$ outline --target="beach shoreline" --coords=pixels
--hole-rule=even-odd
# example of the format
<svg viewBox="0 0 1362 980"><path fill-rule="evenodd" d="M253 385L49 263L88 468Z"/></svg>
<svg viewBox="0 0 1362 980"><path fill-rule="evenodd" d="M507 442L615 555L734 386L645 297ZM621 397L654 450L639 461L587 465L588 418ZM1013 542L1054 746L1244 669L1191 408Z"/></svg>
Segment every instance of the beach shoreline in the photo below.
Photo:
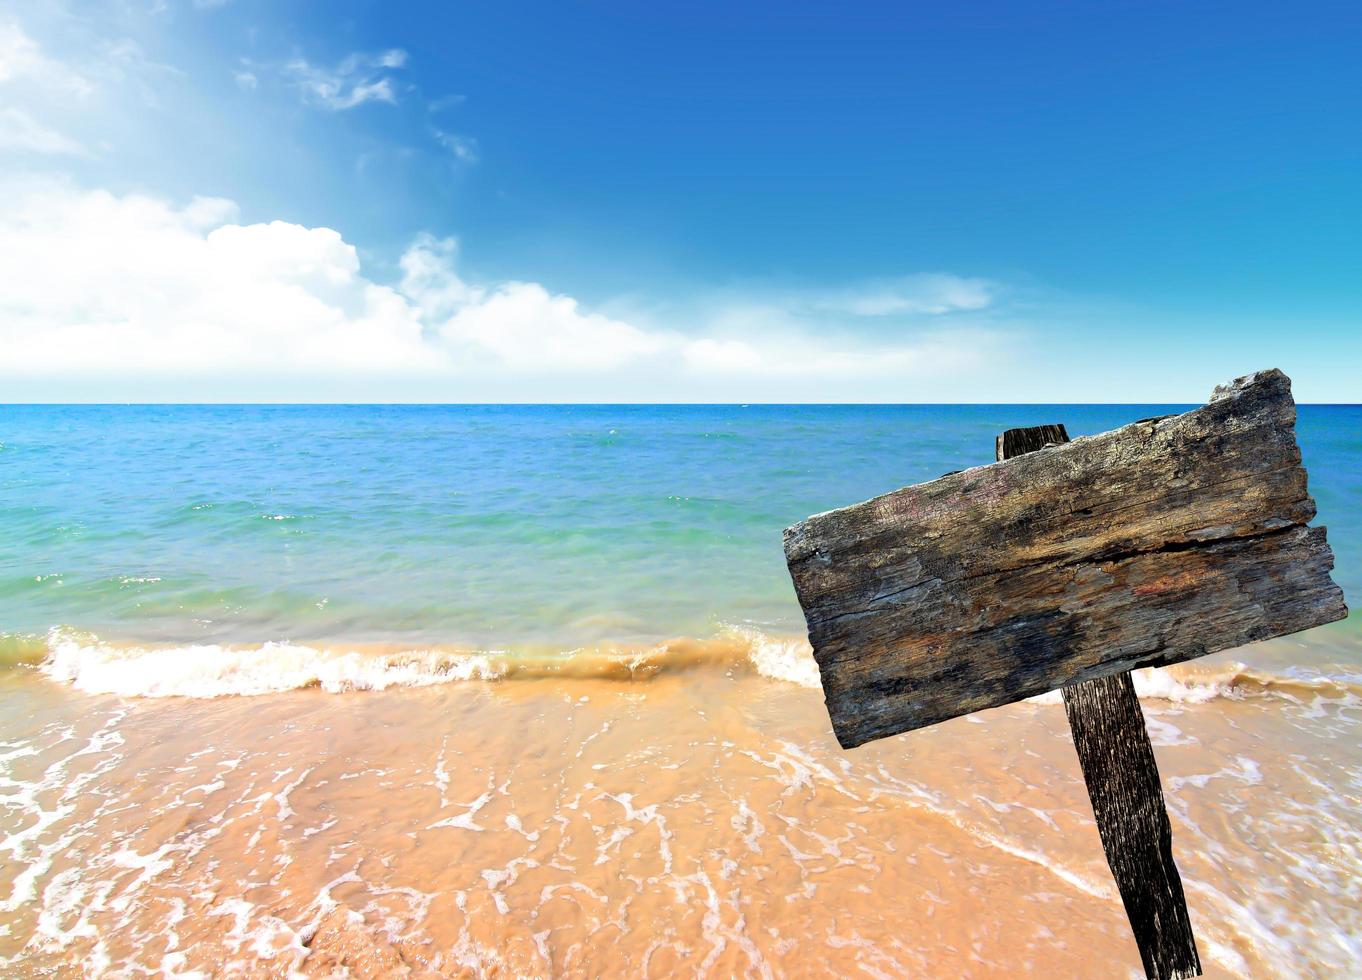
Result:
<svg viewBox="0 0 1362 980"><path fill-rule="evenodd" d="M526 682L470 681L329 695L315 688L207 699L83 693L27 667L0 677L6 779L0 961L19 976L54 968L245 975L434 975L769 976L821 972L892 976L954 969L969 975L1111 975L1113 964L1139 965L1101 851L1061 709L1039 698L843 753L832 738L819 690L712 660L637 678L539 676ZM1330 788L1330 772L1356 771L1360 758L1336 737L1362 702L1354 691L1264 686L1213 691L1151 673L1144 704L1174 822L1174 844L1209 975L1263 976L1283 956L1322 973L1342 971L1355 922L1358 836L1347 791ZM1248 652L1291 655L1262 643ZM1292 754L1268 751L1289 740Z"/></svg>

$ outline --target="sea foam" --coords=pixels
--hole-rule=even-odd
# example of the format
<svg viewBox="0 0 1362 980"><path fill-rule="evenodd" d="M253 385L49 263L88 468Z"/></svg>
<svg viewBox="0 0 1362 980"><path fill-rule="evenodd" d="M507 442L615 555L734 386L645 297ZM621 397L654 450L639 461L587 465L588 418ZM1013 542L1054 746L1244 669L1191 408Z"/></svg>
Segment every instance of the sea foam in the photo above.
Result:
<svg viewBox="0 0 1362 980"><path fill-rule="evenodd" d="M389 654L327 649L285 642L269 642L249 648L207 644L171 646L119 646L67 631L53 631L49 638L49 655L39 668L47 676L84 692L146 697L214 697L228 695L256 695L302 688L317 688L331 693L419 686L474 679L495 679L498 670L487 657L437 650L407 650Z"/></svg>
<svg viewBox="0 0 1362 980"><path fill-rule="evenodd" d="M562 678L644 681L660 674L703 668L735 669L806 687L818 687L818 670L806 643L796 639L772 637L752 629L733 627L706 641L683 638L641 647L616 646L578 648L547 655L433 647L399 649L320 646L284 641L247 645L199 644L165 645L130 645L110 643L90 634L57 627L47 635L47 654L38 667L45 676L87 693L139 697L191 697L250 696L308 688L337 693L474 681Z"/></svg>
<svg viewBox="0 0 1362 980"><path fill-rule="evenodd" d="M258 695L309 688L338 693L476 681L491 682L559 678L643 682L657 676L704 668L756 675L813 690L820 687L819 669L804 638L770 635L748 626L729 626L708 639L678 638L650 645L604 645L547 653L443 647L406 648L314 645L285 641L246 645L202 644L164 645L121 645L65 628L52 629L46 638L46 655L37 668L49 678L87 693L139 697L209 697ZM1190 664L1134 672L1135 687L1139 697L1186 704L1269 695L1302 703L1321 698L1362 704L1362 686L1358 678L1275 674L1233 662L1206 666ZM1028 699L1033 704L1060 704L1061 694L1057 690Z"/></svg>

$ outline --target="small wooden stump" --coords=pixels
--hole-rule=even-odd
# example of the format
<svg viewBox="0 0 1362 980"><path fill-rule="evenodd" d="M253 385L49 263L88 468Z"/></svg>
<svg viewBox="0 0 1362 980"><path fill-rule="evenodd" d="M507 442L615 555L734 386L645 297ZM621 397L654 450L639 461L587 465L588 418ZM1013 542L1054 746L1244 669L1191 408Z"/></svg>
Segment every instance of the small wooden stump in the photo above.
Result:
<svg viewBox="0 0 1362 980"><path fill-rule="evenodd" d="M786 559L806 618L835 734L845 748L1060 688L1106 853L1150 978L1187 977L1200 972L1154 758L1129 672L1136 667L1165 665L1346 617L1342 593L1328 576L1334 561L1323 528L1307 526L1315 512L1294 434L1295 409L1288 378L1275 369L1241 378L1214 391L1210 403L1187 414L1147 420L1070 442L1062 424L1008 431L998 437L998 461L810 518L785 530Z"/></svg>

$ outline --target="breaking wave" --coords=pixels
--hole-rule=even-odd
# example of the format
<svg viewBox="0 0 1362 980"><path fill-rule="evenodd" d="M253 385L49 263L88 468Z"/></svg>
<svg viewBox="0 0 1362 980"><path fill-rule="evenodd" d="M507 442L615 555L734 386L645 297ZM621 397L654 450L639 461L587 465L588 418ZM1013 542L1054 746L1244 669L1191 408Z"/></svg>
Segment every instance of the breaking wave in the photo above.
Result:
<svg viewBox="0 0 1362 980"><path fill-rule="evenodd" d="M637 682L692 670L717 670L746 674L815 689L820 686L818 668L803 637L774 636L748 627L730 627L707 639L683 637L648 645L604 645L555 651L489 650L441 646L409 647L373 644L319 645L280 641L249 645L205 644L122 644L67 628L55 628L45 636L0 636L0 666L33 665L47 677L86 693L139 697L209 697L259 695L308 688L334 693L469 682L498 682L557 678ZM1362 704L1362 677L1275 673L1232 662L1205 665L1195 663L1135 671L1135 685L1139 697L1194 705L1215 700L1273 696L1295 701L1341 699ZM1060 704L1057 690L1028 700L1037 704Z"/></svg>
<svg viewBox="0 0 1362 980"><path fill-rule="evenodd" d="M41 660L29 655L10 658L15 662L38 660L38 669L49 678L87 693L145 697L215 697L231 695L256 695L308 688L337 693L473 681L499 681L559 678L596 679L629 682L645 681L658 675L696 669L718 669L747 672L807 687L818 687L818 670L805 642L772 637L755 630L734 628L706 640L682 638L640 647L607 646L542 653L440 647L320 646L281 641L252 645L120 645L68 629L55 629L47 635Z"/></svg>

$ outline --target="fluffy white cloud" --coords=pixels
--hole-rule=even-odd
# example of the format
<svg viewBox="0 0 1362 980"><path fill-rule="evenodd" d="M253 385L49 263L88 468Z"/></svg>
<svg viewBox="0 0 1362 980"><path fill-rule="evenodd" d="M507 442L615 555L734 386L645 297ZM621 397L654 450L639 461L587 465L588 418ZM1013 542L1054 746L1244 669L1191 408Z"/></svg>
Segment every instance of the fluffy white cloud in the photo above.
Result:
<svg viewBox="0 0 1362 980"><path fill-rule="evenodd" d="M286 373L427 370L440 367L444 353L424 342L419 312L396 291L360 276L356 250L332 230L282 223L239 225L231 202L201 198L180 209L154 198L79 191L46 184L8 198L0 210L0 374L45 376L166 373L223 374L246 370Z"/></svg>
<svg viewBox="0 0 1362 980"><path fill-rule="evenodd" d="M537 283L512 282L501 285L477 303L463 308L439 328L439 336L452 345L488 355L492 361L518 372L543 373L610 370L668 350L676 341L665 333L644 331L630 324L593 313L583 313L573 297L551 294Z"/></svg>
<svg viewBox="0 0 1362 980"><path fill-rule="evenodd" d="M508 282L488 287L470 285L456 272L457 241L422 235L403 255L399 264L403 273L399 288L402 294L413 302L433 329L433 338L449 350L460 352L464 365L499 368L526 373L555 373L608 370L641 358L663 353L676 344L676 338L663 331L646 331L620 320L582 311L574 297L553 294L537 283Z"/></svg>
<svg viewBox="0 0 1362 980"><path fill-rule="evenodd" d="M478 302L485 293L482 289L466 283L457 272L458 242L452 238L439 239L424 233L402 255L399 265L402 271L401 292L410 298L432 317L447 318L466 306Z"/></svg>
<svg viewBox="0 0 1362 980"><path fill-rule="evenodd" d="M353 386L364 378L419 379L421 399L457 399L474 389L483 397L523 397L529 379L561 382L553 397L607 398L619 379L630 378L643 398L659 384L680 392L711 382L733 383L728 397L741 397L745 379L844 379L919 377L968 368L988 346L988 336L940 333L869 346L818 334L789 312L753 331L742 311L682 331L584 309L578 301L532 282L469 283L458 273L456 242L422 235L402 254L398 282L383 284L366 276L355 248L333 230L281 222L242 224L232 201L202 197L178 207L158 198L77 189L67 184L45 181L0 187L0 378L26 381L70 378L141 379L152 387L139 397L154 397L157 379L204 379L203 397L230 397L235 379L262 377L327 379L344 382L347 398L365 395Z"/></svg>
<svg viewBox="0 0 1362 980"><path fill-rule="evenodd" d="M573 297L552 294L536 283L509 282L487 288L469 286L454 271L455 243L422 237L401 257L402 279L397 286L382 285L363 276L356 250L334 230L286 223L238 224L232 202L201 198L180 209L158 199L45 184L5 195L9 202L0 206L0 373L52 375L131 372L221 375L250 370L286 374L449 372L489 367L521 373L606 370L663 349L665 340L626 323L581 310Z"/></svg>

